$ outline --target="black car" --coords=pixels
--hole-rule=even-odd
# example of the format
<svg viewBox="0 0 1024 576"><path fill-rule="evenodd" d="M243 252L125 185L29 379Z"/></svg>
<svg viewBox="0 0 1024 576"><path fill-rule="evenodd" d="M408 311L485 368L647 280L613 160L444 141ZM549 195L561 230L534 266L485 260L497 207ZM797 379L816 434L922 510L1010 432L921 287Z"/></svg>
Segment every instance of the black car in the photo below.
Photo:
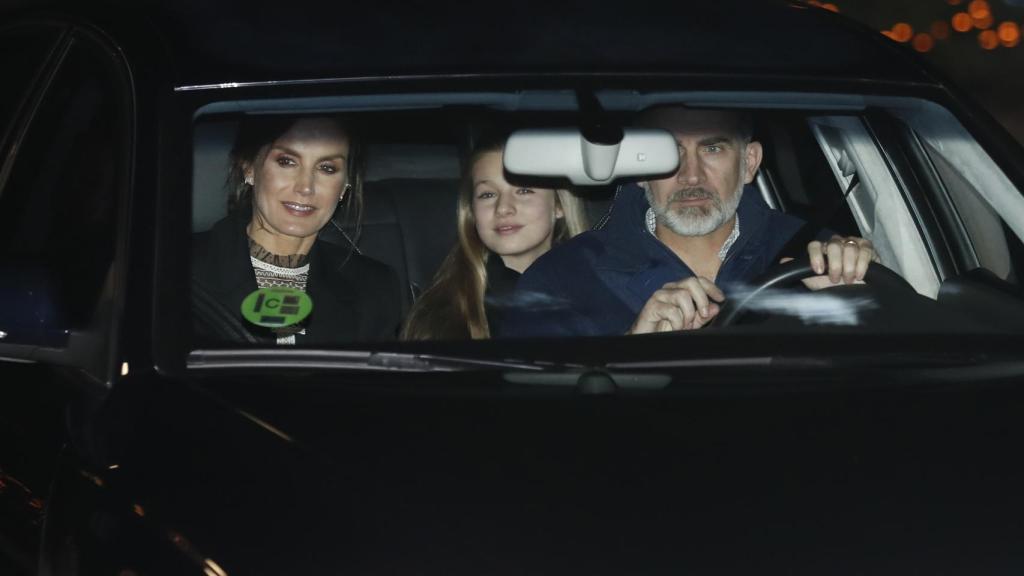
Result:
<svg viewBox="0 0 1024 576"><path fill-rule="evenodd" d="M6 12L0 32L4 85L0 93L0 455L0 572L15 574L204 574L365 573L370 574L717 573L765 570L798 573L1006 573L1024 567L1023 378L1024 150L984 112L898 44L833 12L800 3L722 1L711 3L605 5L516 3L485 13L461 4L398 3L249 6L242 3L161 2L31 5ZM247 118L345 114L362 125L366 166L362 222L336 215L320 239L387 264L396 274L403 313L427 288L456 237L456 198L464 154L487 125L586 135L622 133L644 109L666 104L749 112L767 153L751 189L770 207L836 232L870 239L883 260L866 284L814 293L825 314L805 314L803 293L776 291L809 273L800 263L770 269L727 323L692 332L651 335L407 342L388 337L328 346L282 346L244 337L233 310L205 309L220 341L195 334L192 239L226 214L225 171L239 124ZM592 222L600 222L626 177L577 188Z"/></svg>

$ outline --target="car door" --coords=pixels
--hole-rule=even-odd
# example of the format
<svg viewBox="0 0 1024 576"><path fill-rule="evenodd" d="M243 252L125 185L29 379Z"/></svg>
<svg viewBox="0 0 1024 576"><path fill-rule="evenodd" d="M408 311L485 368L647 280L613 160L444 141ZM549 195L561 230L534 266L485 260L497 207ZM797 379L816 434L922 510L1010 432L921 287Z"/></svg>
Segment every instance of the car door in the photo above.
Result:
<svg viewBox="0 0 1024 576"><path fill-rule="evenodd" d="M812 126L840 186L847 191L846 199L864 235L873 241L885 263L903 275L920 293L938 301L947 310L955 310L992 328L1015 331L1024 323L1024 294L1021 290L1021 272L1024 267L1024 203L1017 167L1011 163L997 164L993 151L1012 158L1021 151L1015 143L1004 143L1002 150L990 141L987 149L950 110L937 103L921 100L877 98L874 107L859 115L832 115L811 117Z"/></svg>
<svg viewBox="0 0 1024 576"><path fill-rule="evenodd" d="M45 516L47 495L59 452L102 399L117 371L117 320L124 274L118 265L126 245L126 212L131 170L133 99L129 74L116 47L93 29L57 21L32 21L0 29L0 60L5 64L5 81L0 96L3 165L0 169L0 573L34 573L40 530Z"/></svg>

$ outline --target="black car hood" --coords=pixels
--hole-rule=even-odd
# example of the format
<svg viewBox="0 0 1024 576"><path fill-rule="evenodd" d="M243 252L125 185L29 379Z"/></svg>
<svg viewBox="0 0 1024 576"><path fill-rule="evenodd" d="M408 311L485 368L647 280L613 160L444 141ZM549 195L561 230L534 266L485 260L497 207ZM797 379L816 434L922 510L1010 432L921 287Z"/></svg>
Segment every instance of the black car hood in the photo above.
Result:
<svg viewBox="0 0 1024 576"><path fill-rule="evenodd" d="M690 394L588 397L563 390L527 393L488 387L493 374L446 375L448 383L477 381L486 393L430 394L440 376L407 375L402 394L374 388L372 375L340 377L334 380L220 377L198 385L152 378L122 383L108 402L102 440L106 460L117 467L106 484L127 502L143 506L153 534L181 536L228 573L590 574L732 572L782 568L792 572L1001 571L1023 565L1017 544L1024 535L1024 476L1017 452L1024 435L1024 395L1012 385L962 386L836 386L832 377L810 378L797 388L773 386L721 393L705 388Z"/></svg>

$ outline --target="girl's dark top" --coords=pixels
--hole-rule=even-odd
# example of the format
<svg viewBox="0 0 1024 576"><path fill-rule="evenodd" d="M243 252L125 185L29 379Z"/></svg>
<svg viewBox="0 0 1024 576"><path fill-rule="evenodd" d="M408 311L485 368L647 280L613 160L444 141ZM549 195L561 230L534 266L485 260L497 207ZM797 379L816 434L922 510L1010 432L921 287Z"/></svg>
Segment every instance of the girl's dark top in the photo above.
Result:
<svg viewBox="0 0 1024 576"><path fill-rule="evenodd" d="M486 265L487 281L484 304L491 337L501 333L499 325L501 316L505 313L502 311L508 307L521 273L507 267L500 256L492 253L488 258Z"/></svg>
<svg viewBox="0 0 1024 576"><path fill-rule="evenodd" d="M394 340L401 320L401 289L397 274L387 265L356 253L350 248L317 239L309 254L309 274L305 291L313 302L313 310L305 322L305 334L296 335L296 345L331 345L356 341ZM230 337L238 330L230 325L243 326L263 344L275 344L275 333L248 323L242 318L240 307L243 299L258 288L250 259L250 251L246 227L251 217L250 211L239 211L217 222L210 231L194 234L192 251L193 328L196 341L201 343L246 342L243 337Z"/></svg>

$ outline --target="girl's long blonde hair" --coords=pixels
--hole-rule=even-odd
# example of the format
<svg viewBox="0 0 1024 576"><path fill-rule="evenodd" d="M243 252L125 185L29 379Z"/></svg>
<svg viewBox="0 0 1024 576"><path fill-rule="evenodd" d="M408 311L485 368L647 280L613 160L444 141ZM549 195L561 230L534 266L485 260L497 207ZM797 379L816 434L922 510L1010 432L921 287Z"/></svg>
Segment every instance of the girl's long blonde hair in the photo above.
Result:
<svg viewBox="0 0 1024 576"><path fill-rule="evenodd" d="M472 169L484 154L503 151L504 138L476 149L464 167L458 196L457 217L458 240L442 263L430 286L412 307L400 337L406 340L456 339L485 339L490 337L490 329L484 308L484 298L487 285L486 263L490 257L501 257L491 254L478 235L472 207L473 191ZM556 193L556 205L562 208L563 217L556 220L552 236L552 246L583 232L588 226L582 202L570 190L558 189Z"/></svg>

